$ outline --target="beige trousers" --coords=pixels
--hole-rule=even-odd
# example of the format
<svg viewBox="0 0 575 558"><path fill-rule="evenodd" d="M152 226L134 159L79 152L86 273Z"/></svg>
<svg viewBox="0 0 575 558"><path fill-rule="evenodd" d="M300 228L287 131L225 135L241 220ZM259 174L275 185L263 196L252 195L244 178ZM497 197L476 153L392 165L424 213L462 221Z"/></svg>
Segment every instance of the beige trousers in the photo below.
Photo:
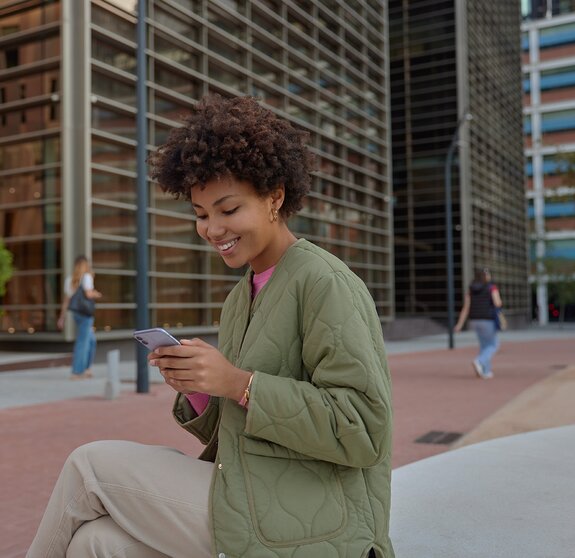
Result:
<svg viewBox="0 0 575 558"><path fill-rule="evenodd" d="M208 517L209 493L213 464L195 459L173 449L121 441L100 441L81 446L70 454L60 474L33 542L27 554L27 558L208 558L212 555Z"/></svg>

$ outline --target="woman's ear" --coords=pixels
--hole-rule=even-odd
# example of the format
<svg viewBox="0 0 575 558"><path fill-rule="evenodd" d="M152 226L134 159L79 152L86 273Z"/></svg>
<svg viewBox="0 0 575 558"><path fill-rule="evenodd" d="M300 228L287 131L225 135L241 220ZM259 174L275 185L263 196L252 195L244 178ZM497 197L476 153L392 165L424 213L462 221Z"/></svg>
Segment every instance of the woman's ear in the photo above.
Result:
<svg viewBox="0 0 575 558"><path fill-rule="evenodd" d="M279 187L272 191L270 196L273 207L279 210L283 204L285 197L285 189L283 184L278 186Z"/></svg>

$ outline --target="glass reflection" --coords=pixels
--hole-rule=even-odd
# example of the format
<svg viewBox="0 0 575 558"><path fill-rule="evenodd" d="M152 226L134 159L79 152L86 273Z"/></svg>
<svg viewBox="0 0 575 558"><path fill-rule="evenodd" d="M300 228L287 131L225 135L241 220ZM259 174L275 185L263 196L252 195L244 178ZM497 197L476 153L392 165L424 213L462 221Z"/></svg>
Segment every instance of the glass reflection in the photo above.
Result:
<svg viewBox="0 0 575 558"><path fill-rule="evenodd" d="M112 201L135 204L137 200L136 197L137 190L135 178L115 174L108 172L98 170L92 172L92 197Z"/></svg>
<svg viewBox="0 0 575 558"><path fill-rule="evenodd" d="M60 52L60 40L58 36L54 36L39 40L6 47L3 50L3 56L0 56L0 70L12 68L45 60L59 56Z"/></svg>
<svg viewBox="0 0 575 558"><path fill-rule="evenodd" d="M154 284L155 302L159 304L172 303L184 306L193 303L201 303L206 302L206 295L207 291L206 280L183 279L171 277L156 277L153 282Z"/></svg>
<svg viewBox="0 0 575 558"><path fill-rule="evenodd" d="M0 33L3 37L42 25L59 21L60 17L60 2L55 1L23 11L19 11L14 14L3 17L2 26ZM2 2L4 5L6 2Z"/></svg>
<svg viewBox="0 0 575 558"><path fill-rule="evenodd" d="M35 201L47 198L59 198L61 194L60 171L59 167L41 171L13 174L0 176L0 205L12 204ZM4 231L4 238L11 235Z"/></svg>
<svg viewBox="0 0 575 558"><path fill-rule="evenodd" d="M175 71L164 66L158 61L155 70L155 82L160 86L186 96L193 98L198 98L201 93L201 84L192 77L183 73Z"/></svg>
<svg viewBox="0 0 575 558"><path fill-rule="evenodd" d="M159 215L154 215L152 219L152 237L161 241L175 242L185 244L203 244L201 237L197 234L195 221L191 219L182 219L171 216Z"/></svg>
<svg viewBox="0 0 575 558"><path fill-rule="evenodd" d="M132 107L136 106L136 91L134 82L127 82L119 78L113 78L94 70L92 73L92 89L94 94L112 99L116 102L120 102Z"/></svg>
<svg viewBox="0 0 575 558"><path fill-rule="evenodd" d="M113 167L135 172L136 168L136 156L135 147L109 142L94 136L92 142L92 159L94 163Z"/></svg>
<svg viewBox="0 0 575 558"><path fill-rule="evenodd" d="M193 308L194 309L171 308L159 308L154 310L153 314L156 318L152 320L155 323L162 324L166 327L172 329L175 327L206 326L211 326L213 311L209 309ZM219 320L219 309L216 312Z"/></svg>
<svg viewBox="0 0 575 558"><path fill-rule="evenodd" d="M106 108L95 106L92 109L92 123L93 127L109 133L125 137L131 139L135 139L137 135L136 124L136 115L128 113L123 113Z"/></svg>
<svg viewBox="0 0 575 558"><path fill-rule="evenodd" d="M41 235L57 233L61 233L61 226L60 205L50 204L39 204L35 206L5 208L0 214L0 230L4 239L22 239ZM15 256L15 266L21 269L30 269L17 264ZM25 252L27 245L18 248ZM31 244L30 254L32 251L33 242Z"/></svg>
<svg viewBox="0 0 575 558"><path fill-rule="evenodd" d="M94 278L95 288L102 292L103 296L100 303L108 304L135 303L136 281L135 274L127 275L100 272L96 271ZM116 327L116 323L112 322L109 325Z"/></svg>
<svg viewBox="0 0 575 558"><path fill-rule="evenodd" d="M163 193L158 185L154 184L151 188L152 198L152 207L178 214L183 214L190 217L191 211L191 206L187 203L181 200L176 199L171 195Z"/></svg>
<svg viewBox="0 0 575 558"><path fill-rule="evenodd" d="M196 274L207 273L207 252L162 246L153 246L151 252L151 257L153 261L153 268L158 272Z"/></svg>
<svg viewBox="0 0 575 558"><path fill-rule="evenodd" d="M167 11L156 8L154 12L154 18L156 22L168 28L173 32L187 37L189 36L193 38L195 36L196 32L192 24L194 20L189 20L188 18L184 18L180 15L173 15Z"/></svg>
<svg viewBox="0 0 575 558"><path fill-rule="evenodd" d="M132 41L136 41L136 27L134 23L118 16L108 10L105 10L93 3L91 7L92 13L92 19L95 24L128 39ZM130 1L134 5L136 0L130 0Z"/></svg>
<svg viewBox="0 0 575 558"><path fill-rule="evenodd" d="M118 236L135 237L137 231L135 210L131 210L94 203L92 207L92 229L94 233L113 235Z"/></svg>
<svg viewBox="0 0 575 558"><path fill-rule="evenodd" d="M232 282L228 280L218 279L211 279L208 283L208 296L210 301L216 303L223 303L228 295L237 283L236 280Z"/></svg>
<svg viewBox="0 0 575 558"><path fill-rule="evenodd" d="M183 102L168 98L156 92L153 95L151 99L153 110L157 115L166 118L175 122L179 121L181 114L189 112L189 107Z"/></svg>
<svg viewBox="0 0 575 558"><path fill-rule="evenodd" d="M135 75L136 73L136 59L133 52L121 49L115 44L109 43L100 38L93 38L92 43L92 57L113 67Z"/></svg>
<svg viewBox="0 0 575 558"><path fill-rule="evenodd" d="M136 322L136 310L128 308L116 309L118 308L103 308L101 307L96 309L94 324L96 331L111 331L119 329L133 329Z"/></svg>
<svg viewBox="0 0 575 558"><path fill-rule="evenodd" d="M55 330L61 295L60 278L52 271L60 265L59 241L53 239L27 240L6 242L6 247L13 253L16 272L7 285L6 292L2 300L3 314L0 318L1 327L2 331L26 332L49 331Z"/></svg>
<svg viewBox="0 0 575 558"><path fill-rule="evenodd" d="M0 145L0 169L4 171L14 169L43 165L60 161L60 142L58 137L57 137Z"/></svg>
<svg viewBox="0 0 575 558"><path fill-rule="evenodd" d="M175 43L168 39L158 33L155 35L154 40L155 49L158 54L185 66L199 71L200 66L199 63L200 59L196 51L189 45L185 45L181 43ZM192 37L186 37L189 39Z"/></svg>
<svg viewBox="0 0 575 558"><path fill-rule="evenodd" d="M94 268L114 269L136 271L135 261L136 257L136 246L132 243L93 238L92 243L92 260Z"/></svg>

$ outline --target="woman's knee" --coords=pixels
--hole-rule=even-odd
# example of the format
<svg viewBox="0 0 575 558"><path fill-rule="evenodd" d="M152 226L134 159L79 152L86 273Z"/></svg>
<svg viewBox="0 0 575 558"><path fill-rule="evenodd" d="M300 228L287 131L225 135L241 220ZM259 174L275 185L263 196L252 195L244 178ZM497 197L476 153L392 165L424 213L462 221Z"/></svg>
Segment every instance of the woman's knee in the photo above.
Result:
<svg viewBox="0 0 575 558"><path fill-rule="evenodd" d="M108 447L110 443L115 441L98 440L98 441L89 442L78 447L73 450L69 455L69 460L83 459L87 456L94 453L98 453L102 451L108 451Z"/></svg>
<svg viewBox="0 0 575 558"><path fill-rule="evenodd" d="M113 461L115 456L122 454L122 446L131 443L117 440L100 440L84 444L78 447L71 452L66 460L65 467L71 467L75 469L83 469L87 467L93 470L98 469L100 464L106 465Z"/></svg>

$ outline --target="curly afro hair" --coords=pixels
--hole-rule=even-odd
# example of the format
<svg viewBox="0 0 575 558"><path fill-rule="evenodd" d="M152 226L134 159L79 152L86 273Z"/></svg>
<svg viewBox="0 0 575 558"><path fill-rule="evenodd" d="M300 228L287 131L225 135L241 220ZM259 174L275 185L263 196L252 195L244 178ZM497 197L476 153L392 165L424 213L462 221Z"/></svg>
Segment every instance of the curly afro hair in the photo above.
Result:
<svg viewBox="0 0 575 558"><path fill-rule="evenodd" d="M285 200L279 212L285 219L301 209L303 198L309 190L314 159L306 144L309 134L292 126L289 122L278 117L271 111L263 107L252 96L224 98L218 95L210 95L201 99L190 114L182 119L183 126L172 129L165 144L161 146L148 158L151 178L157 181L164 192L171 193L177 198L191 199L191 189L195 186L204 187L209 181L231 175L237 179L250 182L262 197L283 184L285 191Z"/></svg>

